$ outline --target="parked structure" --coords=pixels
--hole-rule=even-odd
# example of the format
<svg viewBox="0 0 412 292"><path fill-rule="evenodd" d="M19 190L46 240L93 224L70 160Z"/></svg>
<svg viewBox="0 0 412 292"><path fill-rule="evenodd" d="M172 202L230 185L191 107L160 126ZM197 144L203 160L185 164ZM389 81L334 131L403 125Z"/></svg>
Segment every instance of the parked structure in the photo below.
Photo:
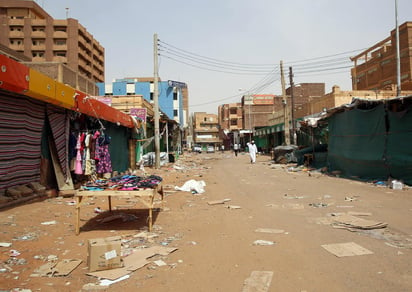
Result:
<svg viewBox="0 0 412 292"><path fill-rule="evenodd" d="M352 90L390 90L397 84L396 67L396 30L394 29L389 37L381 41L350 59L354 62L354 66L351 70L352 80ZM401 90L412 90L412 22L406 22L399 26L400 69L401 85Z"/></svg>

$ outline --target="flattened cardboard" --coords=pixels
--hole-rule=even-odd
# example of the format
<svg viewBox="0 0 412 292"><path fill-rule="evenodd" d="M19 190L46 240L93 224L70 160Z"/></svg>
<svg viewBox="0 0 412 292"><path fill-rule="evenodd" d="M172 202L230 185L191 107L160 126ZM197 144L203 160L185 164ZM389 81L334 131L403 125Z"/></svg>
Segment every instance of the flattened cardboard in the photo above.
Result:
<svg viewBox="0 0 412 292"><path fill-rule="evenodd" d="M37 276L41 277L52 276L66 276L68 275L76 268L82 263L82 260L74 259L65 259L57 263L52 263L50 262L43 265L34 271L34 274L30 275L33 277L37 277Z"/></svg>
<svg viewBox="0 0 412 292"><path fill-rule="evenodd" d="M87 273L87 275L94 276L99 278L103 278L111 280L114 280L133 272L138 269L143 267L151 262L146 259L158 254L161 255L167 255L178 249L174 248L159 246L154 246L148 248L136 250L135 252L128 256L123 258L124 266L123 268L120 268L102 271L92 272Z"/></svg>
<svg viewBox="0 0 412 292"><path fill-rule="evenodd" d="M345 243L331 244L321 245L324 249L338 257L353 256L362 255L373 254L373 252L353 242L347 242L349 243Z"/></svg>
<svg viewBox="0 0 412 292"><path fill-rule="evenodd" d="M264 292L269 291L269 290L273 275L273 271L252 271L250 277L245 280L242 292Z"/></svg>

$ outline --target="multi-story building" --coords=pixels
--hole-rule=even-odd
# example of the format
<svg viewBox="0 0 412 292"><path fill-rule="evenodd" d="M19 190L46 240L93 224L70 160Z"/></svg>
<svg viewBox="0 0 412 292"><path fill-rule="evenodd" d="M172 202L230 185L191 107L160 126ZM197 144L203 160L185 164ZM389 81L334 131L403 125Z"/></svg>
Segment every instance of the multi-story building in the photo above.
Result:
<svg viewBox="0 0 412 292"><path fill-rule="evenodd" d="M215 147L222 143L219 137L219 125L218 116L215 114L209 114L205 112L197 112L193 114L193 136L195 144L200 144L204 150L208 145L212 145Z"/></svg>
<svg viewBox="0 0 412 292"><path fill-rule="evenodd" d="M218 113L219 125L222 130L226 130L230 132L233 131L237 131L243 129L242 110L242 108L241 103L232 103L230 104L224 104L219 106L218 109Z"/></svg>
<svg viewBox="0 0 412 292"><path fill-rule="evenodd" d="M82 25L75 19L70 18L66 19L54 19L34 1L8 0L2 0L0 3L0 44L1 44L17 52L23 54L30 59L32 63L56 63L65 64L69 68L75 72L94 82L104 82L105 66L104 53L104 49ZM29 63L28 66L32 67Z"/></svg>
<svg viewBox="0 0 412 292"><path fill-rule="evenodd" d="M354 62L354 66L351 70L352 80L352 90L390 90L397 85L396 29L394 29L389 37L381 41L350 59ZM400 71L401 85L402 90L412 90L412 22L406 22L399 26Z"/></svg>
<svg viewBox="0 0 412 292"><path fill-rule="evenodd" d="M246 95L242 96L241 102L243 111L242 114L243 125L243 129L252 130L257 127L261 127L268 126L269 116L275 112L283 109L282 97L269 94L256 94L254 95Z"/></svg>
<svg viewBox="0 0 412 292"><path fill-rule="evenodd" d="M182 127L186 128L188 120L188 92L186 83L169 80L167 81L161 81L159 78L158 83L159 99L159 109L171 119L177 122ZM128 96L141 95L146 100L153 103L154 83L153 85L154 77L127 77L122 79L117 79L111 83L97 83L99 90L99 96Z"/></svg>

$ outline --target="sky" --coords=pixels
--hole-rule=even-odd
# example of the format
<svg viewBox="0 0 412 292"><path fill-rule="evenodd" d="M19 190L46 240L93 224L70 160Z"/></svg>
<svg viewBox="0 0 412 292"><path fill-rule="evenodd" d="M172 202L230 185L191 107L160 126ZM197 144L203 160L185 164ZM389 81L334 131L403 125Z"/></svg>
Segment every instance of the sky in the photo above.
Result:
<svg viewBox="0 0 412 292"><path fill-rule="evenodd" d="M159 76L163 81L172 80L187 83L189 92L189 112L217 113L218 105L239 102L243 94L282 94L280 66L282 60L286 86L289 87L289 67L293 69L293 80L294 84L314 82L325 83L325 93L331 92L334 85L340 86L342 90L351 90L350 68L353 64L349 59L389 36L391 31L396 27L395 0L224 0L177 0L173 1L159 0L154 1L132 0L35 0L38 4L55 19L76 18L105 49L105 83L125 77L149 77L154 75L154 34L159 38ZM412 20L412 0L398 0L398 25Z"/></svg>

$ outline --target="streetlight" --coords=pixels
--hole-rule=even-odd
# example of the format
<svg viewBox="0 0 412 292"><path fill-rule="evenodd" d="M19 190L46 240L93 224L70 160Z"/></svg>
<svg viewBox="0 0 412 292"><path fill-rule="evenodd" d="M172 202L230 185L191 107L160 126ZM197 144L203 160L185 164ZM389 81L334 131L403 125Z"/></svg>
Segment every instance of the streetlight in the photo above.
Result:
<svg viewBox="0 0 412 292"><path fill-rule="evenodd" d="M249 91L246 91L241 88L237 89L242 92L243 92L247 93L243 95L244 99L244 104L247 98L248 104L248 128L250 132L249 135L249 142L251 142L252 138L252 133L251 118L251 105L253 98Z"/></svg>

